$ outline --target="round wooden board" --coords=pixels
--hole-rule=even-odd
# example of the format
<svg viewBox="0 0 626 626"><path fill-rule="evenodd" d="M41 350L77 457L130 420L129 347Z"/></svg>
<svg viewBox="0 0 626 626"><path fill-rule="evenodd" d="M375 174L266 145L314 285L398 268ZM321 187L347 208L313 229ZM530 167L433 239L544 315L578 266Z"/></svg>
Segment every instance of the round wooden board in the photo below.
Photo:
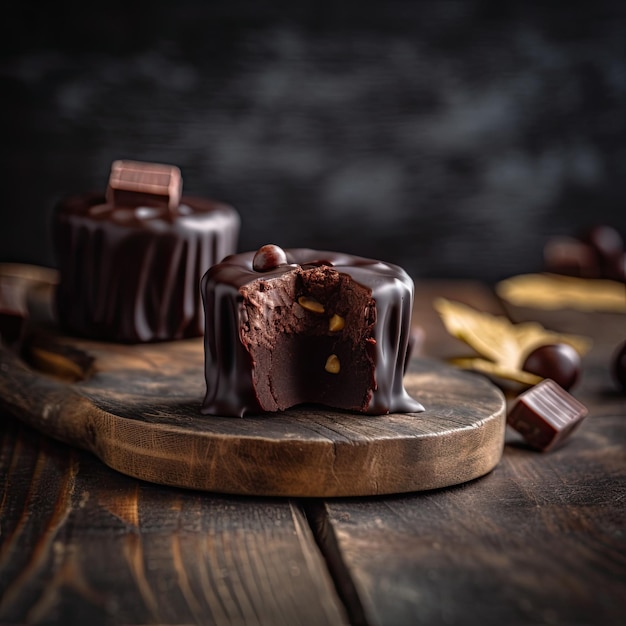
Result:
<svg viewBox="0 0 626 626"><path fill-rule="evenodd" d="M124 474L161 484L233 494L310 497L358 496L407 492L445 487L477 478L491 471L502 457L505 429L505 398L499 389L480 375L462 372L436 361L413 359L404 381L408 391L426 407L424 413L369 416L305 405L280 413L240 418L201 415L199 411L205 390L202 339L130 346L69 338L46 326L31 328L21 358L0 347L0 405L24 422L57 439L94 453L106 464Z"/></svg>

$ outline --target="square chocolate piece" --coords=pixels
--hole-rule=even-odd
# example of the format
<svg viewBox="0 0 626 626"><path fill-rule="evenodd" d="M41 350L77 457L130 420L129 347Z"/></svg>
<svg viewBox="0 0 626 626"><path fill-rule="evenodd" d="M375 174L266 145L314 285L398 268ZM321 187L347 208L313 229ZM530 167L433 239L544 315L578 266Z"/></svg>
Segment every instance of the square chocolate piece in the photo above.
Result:
<svg viewBox="0 0 626 626"><path fill-rule="evenodd" d="M123 160L117 160L112 164L107 193L107 201L122 206L136 207L142 205L173 210L179 205L182 189L182 180L180 168L170 165Z"/></svg>
<svg viewBox="0 0 626 626"><path fill-rule="evenodd" d="M563 443L580 424L587 415L587 408L575 398L556 383L549 379L545 379L520 395L508 415L507 422L511 427L521 434L530 446L541 451L548 451Z"/></svg>

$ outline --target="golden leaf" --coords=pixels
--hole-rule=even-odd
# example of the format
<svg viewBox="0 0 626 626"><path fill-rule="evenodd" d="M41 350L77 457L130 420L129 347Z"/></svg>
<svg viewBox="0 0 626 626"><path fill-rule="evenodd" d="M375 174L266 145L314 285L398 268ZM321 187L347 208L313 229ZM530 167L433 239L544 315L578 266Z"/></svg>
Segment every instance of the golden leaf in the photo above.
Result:
<svg viewBox="0 0 626 626"><path fill-rule="evenodd" d="M449 333L468 344L480 354L493 361L514 366L517 361L518 353L516 339L510 328L511 324L505 317L498 317L477 311L466 305L441 298L434 300L434 307L440 315Z"/></svg>
<svg viewBox="0 0 626 626"><path fill-rule="evenodd" d="M504 316L498 316L478 311L467 305L438 297L433 304L440 316L448 332L474 349L482 358L460 358L451 360L458 366L529 385L535 384L541 379L523 371L522 366L528 354L537 347L548 344L563 343L570 344L581 356L591 348L591 340L583 336L557 333L547 330L537 322L512 323Z"/></svg>
<svg viewBox="0 0 626 626"><path fill-rule="evenodd" d="M542 380L539 376L520 370L514 369L512 370L504 367L497 363L485 359L469 357L451 358L450 363L462 369L471 370L485 374L489 376L503 379L519 383L530 386L537 384Z"/></svg>
<svg viewBox="0 0 626 626"><path fill-rule="evenodd" d="M532 307L549 310L555 310L568 308L583 311L593 311L626 312L626 285L613 280L580 278L546 273L547 274L527 274L515 276L500 282L496 287L496 291L501 298L514 305Z"/></svg>

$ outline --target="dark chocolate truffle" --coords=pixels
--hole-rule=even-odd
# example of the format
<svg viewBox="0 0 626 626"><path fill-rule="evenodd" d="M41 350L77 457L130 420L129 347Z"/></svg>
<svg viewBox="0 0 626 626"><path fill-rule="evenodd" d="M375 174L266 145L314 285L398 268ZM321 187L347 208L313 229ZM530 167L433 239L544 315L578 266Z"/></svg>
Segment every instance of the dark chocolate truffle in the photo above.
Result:
<svg viewBox="0 0 626 626"><path fill-rule="evenodd" d="M575 386L579 379L581 371L581 356L570 344L558 343L542 345L532 351L526 358L522 367L523 371L535 374L544 378L550 378L567 391Z"/></svg>
<svg viewBox="0 0 626 626"><path fill-rule="evenodd" d="M107 194L87 193L67 198L56 207L54 218L54 241L57 255L60 280L56 293L56 306L60 325L72 334L105 340L129 343L171 340L201 336L204 329L203 309L199 291L200 279L209 267L236 250L240 219L233 207L209 199L180 195L181 182L179 169L171 166L123 161L113 163Z"/></svg>
<svg viewBox="0 0 626 626"><path fill-rule="evenodd" d="M302 403L313 403L361 413L418 412L424 408L407 394L403 384L403 374L408 352L414 284L406 272L396 265L340 253L305 249L286 249L284 263L254 264L255 252L233 255L208 270L202 280L201 291L205 306L205 373L207 390L201 413L232 416L282 410Z"/></svg>

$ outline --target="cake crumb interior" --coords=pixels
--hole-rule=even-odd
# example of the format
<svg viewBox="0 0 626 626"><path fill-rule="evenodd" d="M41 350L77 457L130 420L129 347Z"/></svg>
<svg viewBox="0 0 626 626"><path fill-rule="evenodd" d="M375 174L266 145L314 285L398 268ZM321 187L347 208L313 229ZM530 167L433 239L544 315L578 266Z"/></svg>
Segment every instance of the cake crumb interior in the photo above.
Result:
<svg viewBox="0 0 626 626"><path fill-rule="evenodd" d="M376 313L375 304L370 291L347 275L328 266L298 267L277 277L259 279L241 288L247 315L241 338L252 359L252 374L255 391L262 409L268 411L283 410L301 403L315 403L341 409L360 411L368 406L375 385L373 335Z"/></svg>

